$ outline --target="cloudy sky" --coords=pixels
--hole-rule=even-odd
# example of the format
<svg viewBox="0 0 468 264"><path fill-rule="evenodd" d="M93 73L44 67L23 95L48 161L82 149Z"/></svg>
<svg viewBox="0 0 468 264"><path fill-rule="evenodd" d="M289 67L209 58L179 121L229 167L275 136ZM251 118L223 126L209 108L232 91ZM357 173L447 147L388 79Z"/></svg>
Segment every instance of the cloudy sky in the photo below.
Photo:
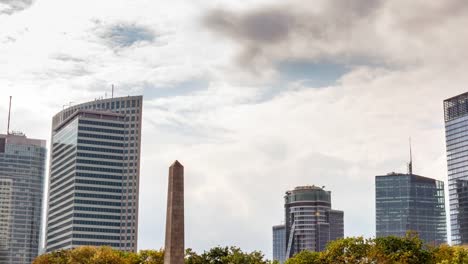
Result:
<svg viewBox="0 0 468 264"><path fill-rule="evenodd" d="M217 245L236 245L246 250L260 249L271 259L271 226L283 222L283 192L298 185L325 185L332 193L333 207L345 211L345 235L374 237L374 176L394 171L405 172L408 158L408 137L412 136L416 173L446 181L446 168L442 100L468 90L468 38L465 33L468 22L468 3L464 0L348 0L288 0L216 0L168 1L138 0L126 1L0 0L0 94L1 132L6 130L8 96L13 95L12 129L24 131L29 137L50 139L51 116L66 106L109 95L114 83L116 96L144 94L139 249L163 247L167 180L167 168L174 159L180 159L186 170L186 246L201 251Z"/></svg>

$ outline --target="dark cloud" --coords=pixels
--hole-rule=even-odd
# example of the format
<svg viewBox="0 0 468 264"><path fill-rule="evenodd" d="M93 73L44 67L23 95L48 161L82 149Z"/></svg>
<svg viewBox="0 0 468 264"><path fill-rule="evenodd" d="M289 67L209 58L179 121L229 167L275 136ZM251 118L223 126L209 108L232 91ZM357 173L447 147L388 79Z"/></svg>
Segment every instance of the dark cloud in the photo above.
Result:
<svg viewBox="0 0 468 264"><path fill-rule="evenodd" d="M412 1L354 0L348 1L334 0L310 2L305 0L292 0L285 4L261 6L247 11L232 11L224 9L210 10L203 18L203 25L218 34L230 38L241 47L237 61L242 67L255 70L277 68L282 61L295 60L308 60L316 62L326 62L354 65L364 63L385 65L398 64L409 64L435 58L438 59L448 57L442 52L450 41L460 42L459 47L468 42L468 38L451 39L455 36L448 36L448 32L464 32L464 25L468 16L468 2L461 0L452 0L431 2L419 0Z"/></svg>
<svg viewBox="0 0 468 264"><path fill-rule="evenodd" d="M0 0L0 15L5 14L10 15L16 12L18 12L28 8L34 3L34 0Z"/></svg>
<svg viewBox="0 0 468 264"><path fill-rule="evenodd" d="M147 42L152 42L156 39L156 35L151 28L131 23L122 23L104 26L100 25L100 21L97 21L98 27L97 33L100 38L105 42L105 44L112 48L124 48L129 47L138 43Z"/></svg>
<svg viewBox="0 0 468 264"><path fill-rule="evenodd" d="M283 54L288 54L285 59L303 59L301 53L297 58L293 55L307 50L311 55L325 53L322 51L324 42L342 42L349 37L355 25L373 16L381 5L381 0L372 1L366 0L344 2L336 0L329 1L318 11L311 8L310 1L294 1L285 5L267 6L244 13L237 13L220 9L210 11L204 18L203 24L213 31L229 37L242 44L243 48L239 58L240 64L249 64L278 59Z"/></svg>

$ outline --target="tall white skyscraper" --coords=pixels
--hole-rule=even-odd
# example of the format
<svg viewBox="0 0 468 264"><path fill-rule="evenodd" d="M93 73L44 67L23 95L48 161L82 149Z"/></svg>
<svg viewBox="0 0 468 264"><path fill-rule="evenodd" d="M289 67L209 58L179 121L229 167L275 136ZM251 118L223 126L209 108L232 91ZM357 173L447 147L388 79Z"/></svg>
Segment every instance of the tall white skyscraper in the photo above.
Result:
<svg viewBox="0 0 468 264"><path fill-rule="evenodd" d="M46 252L86 245L100 246L105 245L121 250L132 251L137 250L140 159L142 112L142 96L134 96L97 100L70 107L60 112L53 117L51 156L46 238Z"/></svg>

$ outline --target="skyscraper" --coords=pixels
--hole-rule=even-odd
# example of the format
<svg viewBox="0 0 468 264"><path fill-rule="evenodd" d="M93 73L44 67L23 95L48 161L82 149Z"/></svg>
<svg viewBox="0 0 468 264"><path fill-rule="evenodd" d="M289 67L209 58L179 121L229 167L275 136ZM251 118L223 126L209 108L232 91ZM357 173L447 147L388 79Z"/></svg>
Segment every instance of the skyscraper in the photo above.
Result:
<svg viewBox="0 0 468 264"><path fill-rule="evenodd" d="M120 250L133 251L137 250L140 151L142 114L142 96L134 96L96 100L67 108L53 116L50 167L49 198L47 219L46 252L84 245L92 245L97 246L106 245Z"/></svg>
<svg viewBox="0 0 468 264"><path fill-rule="evenodd" d="M450 214L452 241L455 245L468 243L468 153L468 92L460 95L444 100L444 114L446 142L448 174L448 183L450 207Z"/></svg>
<svg viewBox="0 0 468 264"><path fill-rule="evenodd" d="M285 225L276 225L275 227L274 225L272 229L273 233L273 260L277 260L280 264L284 263L286 259L285 254L286 256L286 240Z"/></svg>
<svg viewBox="0 0 468 264"><path fill-rule="evenodd" d="M426 244L437 245L447 242L446 237L446 223L444 187L444 183L433 179L412 174L413 173L405 174L392 173L382 176L376 176L375 180L376 190L376 237L393 236L404 237L408 231L415 231Z"/></svg>
<svg viewBox="0 0 468 264"><path fill-rule="evenodd" d="M19 264L30 264L38 254L40 235L43 194L46 157L46 144L45 140L31 139L20 133L12 133L14 134L0 135L0 263Z"/></svg>
<svg viewBox="0 0 468 264"><path fill-rule="evenodd" d="M343 221L344 212L331 209L331 192L316 186L302 186L286 192L285 199L285 238L286 252L285 257L289 258L303 250L322 251L325 249L327 243L338 238L343 238L344 234Z"/></svg>

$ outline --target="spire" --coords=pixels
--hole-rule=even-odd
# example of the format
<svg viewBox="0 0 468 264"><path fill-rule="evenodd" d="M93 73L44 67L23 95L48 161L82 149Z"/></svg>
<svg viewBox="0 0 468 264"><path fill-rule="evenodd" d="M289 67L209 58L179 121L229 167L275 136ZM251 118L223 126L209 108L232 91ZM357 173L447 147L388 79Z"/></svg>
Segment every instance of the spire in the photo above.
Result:
<svg viewBox="0 0 468 264"><path fill-rule="evenodd" d="M11 108L11 104L12 96L10 96L9 101L9 107L8 116L7 131L7 135L11 134L10 133L10 122Z"/></svg>
<svg viewBox="0 0 468 264"><path fill-rule="evenodd" d="M412 151L411 136L409 139L409 144L410 156L410 160L408 164L408 174L413 174L413 168L412 155Z"/></svg>

